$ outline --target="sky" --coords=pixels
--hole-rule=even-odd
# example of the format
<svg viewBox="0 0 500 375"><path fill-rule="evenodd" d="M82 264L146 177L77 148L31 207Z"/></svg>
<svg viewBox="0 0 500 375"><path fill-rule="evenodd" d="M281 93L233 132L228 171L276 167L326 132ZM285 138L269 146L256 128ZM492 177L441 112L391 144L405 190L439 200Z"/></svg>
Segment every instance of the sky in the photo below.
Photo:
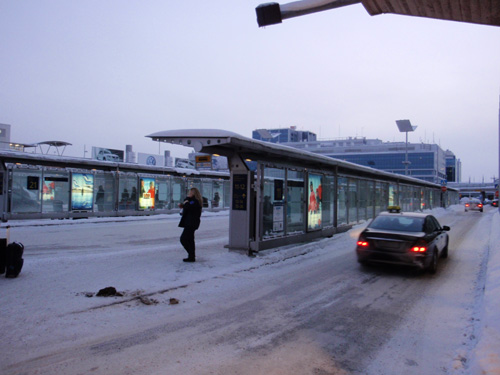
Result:
<svg viewBox="0 0 500 375"><path fill-rule="evenodd" d="M146 135L165 130L196 128L231 130L249 138L253 129L295 126L314 132L322 139L361 136L389 141L405 141L405 133L399 133L395 121L408 118L418 129L409 135L409 142L430 142L452 151L462 162L462 181L489 182L499 174L500 28L489 26L395 15L370 16L360 4L286 20L282 24L259 28L256 21L255 8L261 1L168 2L157 0L144 1L50 0L1 0L0 8L0 123L11 124L11 141L23 143L33 143L52 140L70 142L65 155L89 157L92 146L124 150L126 145L133 145L134 152L159 153L169 149L174 157L186 157L190 149L152 142Z"/></svg>

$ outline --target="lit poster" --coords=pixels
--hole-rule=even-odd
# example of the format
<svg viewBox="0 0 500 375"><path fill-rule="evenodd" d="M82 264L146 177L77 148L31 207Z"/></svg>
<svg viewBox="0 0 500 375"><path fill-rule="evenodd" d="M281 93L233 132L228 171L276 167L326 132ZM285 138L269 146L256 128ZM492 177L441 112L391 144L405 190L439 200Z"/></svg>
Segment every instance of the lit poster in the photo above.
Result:
<svg viewBox="0 0 500 375"><path fill-rule="evenodd" d="M77 173L73 173L72 176L71 204L71 210L87 210L91 211L93 208L93 198L94 176L91 174Z"/></svg>
<svg viewBox="0 0 500 375"><path fill-rule="evenodd" d="M308 230L317 230L322 228L322 205L321 201L322 197L322 175L313 174L309 174L308 199Z"/></svg>
<svg viewBox="0 0 500 375"><path fill-rule="evenodd" d="M155 178L140 178L139 201L139 209L144 210L154 209L155 201Z"/></svg>

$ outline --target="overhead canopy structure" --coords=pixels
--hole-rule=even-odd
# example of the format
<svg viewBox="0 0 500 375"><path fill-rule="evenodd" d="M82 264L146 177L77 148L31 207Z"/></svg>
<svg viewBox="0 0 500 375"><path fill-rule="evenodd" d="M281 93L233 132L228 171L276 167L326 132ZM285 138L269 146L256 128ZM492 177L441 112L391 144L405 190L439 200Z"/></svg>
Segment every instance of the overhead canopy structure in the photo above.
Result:
<svg viewBox="0 0 500 375"><path fill-rule="evenodd" d="M40 142L36 145L40 146L40 150L43 152L42 145L47 145L48 147L45 153L48 154L49 151L51 147L55 147L58 155L63 155L66 146L71 146L72 144L67 142L61 141L43 141L45 142ZM60 153L59 148L61 147L63 148L61 152Z"/></svg>
<svg viewBox="0 0 500 375"><path fill-rule="evenodd" d="M500 26L500 1L496 0L381 0L303 0L285 4L269 3L259 5L256 9L258 26L265 26L280 23L285 19L336 8L361 3L371 16L388 13L429 18L496 26Z"/></svg>

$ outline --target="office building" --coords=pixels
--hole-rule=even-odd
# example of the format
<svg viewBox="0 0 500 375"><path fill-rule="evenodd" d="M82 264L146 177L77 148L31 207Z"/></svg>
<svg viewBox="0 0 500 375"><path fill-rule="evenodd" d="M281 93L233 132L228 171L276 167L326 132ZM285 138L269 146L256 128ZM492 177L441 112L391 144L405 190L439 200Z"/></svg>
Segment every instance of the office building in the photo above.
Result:
<svg viewBox="0 0 500 375"><path fill-rule="evenodd" d="M368 139L364 137L352 137L330 140L308 140L304 140L273 143L282 143L295 148L358 164L393 173L405 175L405 155L408 153L408 176L434 183L443 184L448 181L459 182L460 177L461 163L450 150L444 151L438 144L418 143L392 142L384 142L378 139ZM253 139L267 140L261 135L266 135L264 128L253 132ZM287 133L284 129L270 129L268 134L275 135L273 139ZM288 135L292 135L295 129L290 127ZM283 130L279 134L275 130ZM301 132L312 134L316 134L308 132ZM257 137L257 133L262 138Z"/></svg>

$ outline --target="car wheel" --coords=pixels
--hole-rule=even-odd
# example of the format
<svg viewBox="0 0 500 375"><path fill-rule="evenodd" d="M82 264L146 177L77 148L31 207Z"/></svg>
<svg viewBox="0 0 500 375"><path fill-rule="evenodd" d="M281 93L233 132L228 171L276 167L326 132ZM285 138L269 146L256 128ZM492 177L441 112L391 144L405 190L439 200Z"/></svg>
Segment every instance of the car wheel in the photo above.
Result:
<svg viewBox="0 0 500 375"><path fill-rule="evenodd" d="M445 247L443 249L441 254L441 258L447 258L448 256L448 242L447 242Z"/></svg>
<svg viewBox="0 0 500 375"><path fill-rule="evenodd" d="M467 208L466 210L465 208L465 212L468 212Z"/></svg>
<svg viewBox="0 0 500 375"><path fill-rule="evenodd" d="M431 274L435 274L437 270L438 259L438 255L436 250L434 250L431 261L428 267L428 272Z"/></svg>
<svg viewBox="0 0 500 375"><path fill-rule="evenodd" d="M483 209L481 209L480 212L483 212Z"/></svg>

